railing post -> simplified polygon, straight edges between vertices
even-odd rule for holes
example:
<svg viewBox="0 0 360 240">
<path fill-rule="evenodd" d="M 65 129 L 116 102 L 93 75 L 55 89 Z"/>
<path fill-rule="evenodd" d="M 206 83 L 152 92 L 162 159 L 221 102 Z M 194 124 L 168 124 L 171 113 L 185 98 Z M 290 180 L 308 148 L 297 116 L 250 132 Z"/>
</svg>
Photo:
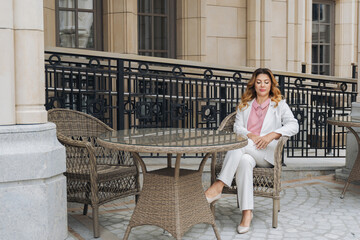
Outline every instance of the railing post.
<svg viewBox="0 0 360 240">
<path fill-rule="evenodd" d="M 117 130 L 123 130 L 124 128 L 124 117 L 125 119 L 124 112 L 125 112 L 124 109 L 124 61 L 120 59 L 117 59 L 117 77 L 116 81 L 117 91 Z"/>
<path fill-rule="evenodd" d="M 352 77 L 353 79 L 357 79 L 357 65 L 356 63 L 352 63 Z M 351 102 L 356 102 L 356 96 L 355 94 L 351 94 Z M 356 92 L 356 87 L 354 83 L 352 85 L 352 92 Z"/>
<path fill-rule="evenodd" d="M 279 76 L 279 88 L 281 92 L 282 95 L 286 94 L 285 93 L 285 77 L 283 76 Z"/>
<path fill-rule="evenodd" d="M 220 98 L 220 122 L 227 116 L 227 112 L 226 99 L 227 99 L 226 92 L 226 87 L 222 87 L 221 83 L 220 86 L 220 92 L 219 90 Z M 225 80 L 225 78 L 224 77 L 220 77 L 221 82 Z M 222 102 L 223 99 L 225 99 L 225 102 Z"/>
<path fill-rule="evenodd" d="M 332 125 L 328 124 L 327 123 L 328 128 L 327 135 L 327 148 L 326 153 L 329 154 L 331 153 L 332 143 Z M 332 110 L 328 110 L 328 116 L 327 116 L 328 118 L 332 117 Z M 334 143 L 335 145 L 335 142 Z"/>
<path fill-rule="evenodd" d="M 351 94 L 351 102 L 356 102 L 356 100 L 357 94 L 360 94 L 360 93 L 357 93 L 356 92 L 356 84 L 354 83 L 352 83 L 352 93 L 354 93 L 355 91 L 355 94 Z"/>
</svg>

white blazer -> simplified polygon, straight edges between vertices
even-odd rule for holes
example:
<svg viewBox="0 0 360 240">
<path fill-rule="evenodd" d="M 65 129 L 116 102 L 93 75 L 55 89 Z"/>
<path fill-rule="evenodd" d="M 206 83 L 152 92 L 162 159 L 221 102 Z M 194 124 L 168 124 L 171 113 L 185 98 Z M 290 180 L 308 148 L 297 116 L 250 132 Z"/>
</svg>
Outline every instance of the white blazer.
<svg viewBox="0 0 360 240">
<path fill-rule="evenodd" d="M 271 132 L 275 132 L 285 136 L 293 136 L 299 132 L 299 125 L 292 112 L 285 100 L 281 100 L 276 108 L 275 106 L 276 102 L 270 101 L 270 104 L 266 114 L 264 120 L 260 133 L 260 136 L 263 136 Z M 251 132 L 247 130 L 247 124 L 251 110 L 252 104 L 255 99 L 249 102 L 249 105 L 241 110 L 237 109 L 236 119 L 234 125 L 234 132 L 246 136 Z M 278 140 L 274 140 L 270 142 L 265 150 L 265 155 L 264 159 L 273 165 L 274 165 L 274 153 Z"/>
</svg>

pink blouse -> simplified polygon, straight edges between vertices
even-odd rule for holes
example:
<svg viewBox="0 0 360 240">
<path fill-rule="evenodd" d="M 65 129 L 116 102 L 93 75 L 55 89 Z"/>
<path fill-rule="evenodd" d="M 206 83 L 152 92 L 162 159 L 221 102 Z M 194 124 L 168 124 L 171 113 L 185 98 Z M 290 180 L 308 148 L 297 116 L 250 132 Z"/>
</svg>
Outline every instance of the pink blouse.
<svg viewBox="0 0 360 240">
<path fill-rule="evenodd" d="M 252 106 L 251 110 L 247 124 L 247 130 L 257 135 L 260 135 L 261 130 L 265 116 L 267 112 L 270 103 L 270 99 L 268 99 L 263 103 L 260 106 L 257 102 L 256 99 L 255 99 L 252 104 Z"/>
</svg>

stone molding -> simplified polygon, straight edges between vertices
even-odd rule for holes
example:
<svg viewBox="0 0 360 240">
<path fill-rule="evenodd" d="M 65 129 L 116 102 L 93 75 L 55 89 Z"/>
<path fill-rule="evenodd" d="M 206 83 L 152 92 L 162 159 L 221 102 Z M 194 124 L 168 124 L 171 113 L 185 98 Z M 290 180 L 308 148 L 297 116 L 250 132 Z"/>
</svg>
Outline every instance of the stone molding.
<svg viewBox="0 0 360 240">
<path fill-rule="evenodd" d="M 57 141 L 55 124 L 51 123 L 45 123 L 47 124 L 27 125 L 22 125 L 0 126 L 0 183 L 18 181 L 47 178 L 61 174 L 66 171 L 65 160 L 65 148 Z"/>
</svg>

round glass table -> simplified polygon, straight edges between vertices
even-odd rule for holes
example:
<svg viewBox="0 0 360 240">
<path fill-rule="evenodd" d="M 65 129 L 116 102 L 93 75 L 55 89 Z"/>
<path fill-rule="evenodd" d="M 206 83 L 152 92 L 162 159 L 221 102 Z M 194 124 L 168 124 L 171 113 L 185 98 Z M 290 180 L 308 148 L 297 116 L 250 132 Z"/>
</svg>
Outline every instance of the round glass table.
<svg viewBox="0 0 360 240">
<path fill-rule="evenodd" d="M 233 133 L 202 129 L 168 128 L 147 128 L 145 129 L 132 129 L 116 131 L 101 135 L 98 139 L 98 143 L 105 147 L 125 151 L 132 152 L 133 157 L 142 169 L 144 182 L 139 198 L 125 233 L 124 240 L 128 239 L 131 229 L 136 226 L 145 225 L 155 225 L 162 228 L 170 233 L 174 238 L 179 239 L 194 225 L 200 223 L 207 223 L 212 225 L 217 239 L 221 239 L 217 230 L 214 217 L 208 204 L 203 190 L 202 181 L 202 171 L 207 160 L 211 155 L 213 163 L 217 152 L 222 152 L 240 148 L 247 145 L 247 138 Z M 167 167 L 152 171 L 147 171 L 146 165 L 139 153 L 167 153 Z M 199 166 L 198 170 L 180 169 L 181 156 L 186 153 L 204 153 L 204 156 Z M 176 154 L 175 168 L 171 162 L 172 154 Z"/>
<path fill-rule="evenodd" d="M 332 117 L 327 119 L 327 123 L 332 125 L 343 126 L 341 127 L 346 127 L 352 132 L 356 139 L 358 144 L 358 152 L 357 157 L 353 166 L 351 170 L 348 178 L 341 195 L 341 198 L 344 198 L 345 193 L 350 183 L 354 181 L 360 180 L 360 138 L 353 128 L 354 127 L 360 127 L 360 117 L 346 116 L 338 116 L 336 117 Z"/>
</svg>

